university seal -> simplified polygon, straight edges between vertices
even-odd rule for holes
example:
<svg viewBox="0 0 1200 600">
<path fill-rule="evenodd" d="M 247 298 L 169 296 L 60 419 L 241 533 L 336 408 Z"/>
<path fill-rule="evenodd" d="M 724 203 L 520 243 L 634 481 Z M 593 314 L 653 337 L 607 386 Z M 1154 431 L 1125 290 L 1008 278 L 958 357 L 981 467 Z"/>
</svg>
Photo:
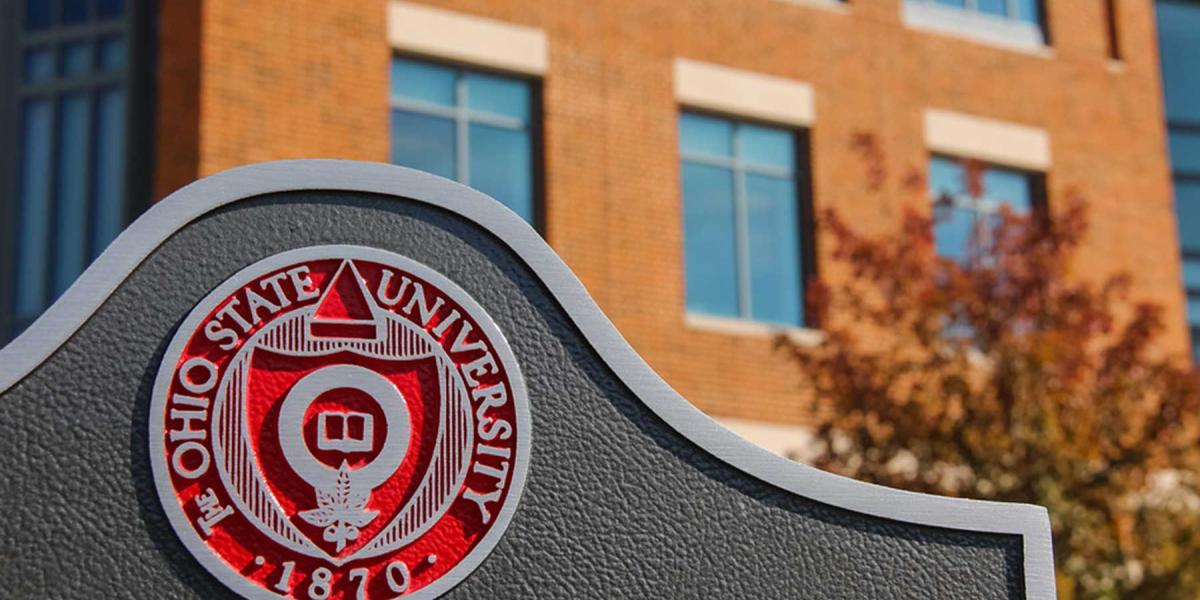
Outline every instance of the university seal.
<svg viewBox="0 0 1200 600">
<path fill-rule="evenodd" d="M 354 246 L 319 246 L 290 251 L 259 261 L 233 276 L 197 305 L 179 328 L 165 354 L 155 384 L 149 418 L 152 469 L 161 503 L 176 533 L 201 564 L 232 589 L 249 598 L 357 598 L 432 597 L 451 588 L 479 564 L 500 538 L 519 500 L 527 466 L 530 429 L 526 392 L 515 360 L 496 324 L 461 288 L 426 266 L 389 252 Z"/>
</svg>

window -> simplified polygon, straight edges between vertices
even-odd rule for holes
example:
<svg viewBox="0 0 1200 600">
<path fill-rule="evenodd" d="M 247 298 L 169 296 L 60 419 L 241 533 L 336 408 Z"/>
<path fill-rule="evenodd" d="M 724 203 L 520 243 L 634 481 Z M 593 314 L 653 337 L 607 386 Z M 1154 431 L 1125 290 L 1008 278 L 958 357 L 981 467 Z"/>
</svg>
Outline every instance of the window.
<svg viewBox="0 0 1200 600">
<path fill-rule="evenodd" d="M 6 46 L 0 52 L 11 57 L 2 84 L 4 130 L 14 132 L 2 141 L 4 181 L 0 191 L 0 277 L 0 344 L 20 332 L 73 283 L 80 273 L 126 225 L 136 205 L 131 199 L 143 198 L 146 169 L 131 169 L 141 134 L 147 123 L 133 123 L 130 116 L 147 114 L 135 84 L 134 0 L 27 0 L 8 7 L 16 16 L 0 26 Z"/>
<path fill-rule="evenodd" d="M 1046 45 L 1048 37 L 1045 26 L 1041 0 L 904 0 L 904 19 L 907 24 L 946 33 L 956 33 L 1007 46 L 1031 50 Z"/>
<path fill-rule="evenodd" d="M 467 184 L 495 198 L 532 224 L 537 225 L 534 124 L 535 116 L 533 84 L 527 80 L 398 57 L 392 61 L 391 84 L 392 162 L 425 171 Z"/>
<path fill-rule="evenodd" d="M 1173 0 L 1158 0 L 1157 15 L 1169 148 L 1174 185 L 1174 197 L 1181 248 L 1183 282 L 1187 295 L 1187 314 L 1194 356 L 1200 360 L 1200 71 L 1196 70 L 1195 61 L 1200 52 L 1200 2 Z"/>
<path fill-rule="evenodd" d="M 1040 185 L 1037 177 L 1027 172 L 941 156 L 935 156 L 930 159 L 929 172 L 930 189 L 934 205 L 934 237 L 938 255 L 963 261 L 968 258 L 972 242 L 985 244 L 1002 206 L 1007 206 L 1015 213 L 1026 214 L 1035 208 Z M 973 177 L 977 183 L 972 185 Z"/>
<path fill-rule="evenodd" d="M 804 323 L 802 286 L 805 274 L 804 257 L 812 254 L 806 250 L 808 214 L 799 194 L 801 178 L 798 169 L 797 150 L 805 146 L 797 143 L 797 132 L 684 111 L 679 120 L 684 219 L 686 302 L 689 313 L 746 319 L 775 324 L 797 326 Z"/>
</svg>

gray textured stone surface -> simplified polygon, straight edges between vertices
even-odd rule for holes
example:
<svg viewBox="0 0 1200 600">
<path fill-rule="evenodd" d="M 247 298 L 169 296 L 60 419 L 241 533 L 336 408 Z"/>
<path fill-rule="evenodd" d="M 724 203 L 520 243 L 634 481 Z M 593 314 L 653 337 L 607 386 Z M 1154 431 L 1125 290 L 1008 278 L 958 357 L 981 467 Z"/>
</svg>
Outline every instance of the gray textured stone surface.
<svg viewBox="0 0 1200 600">
<path fill-rule="evenodd" d="M 458 283 L 482 305 L 505 333 L 527 379 L 533 424 L 532 460 L 525 492 L 512 524 L 491 556 L 449 595 L 453 597 L 600 597 L 1010 598 L 1023 596 L 1020 537 L 960 532 L 869 517 L 795 496 L 730 468 L 665 425 L 630 393 L 587 345 L 554 300 L 514 256 L 482 229 L 431 207 L 361 194 L 300 192 L 246 201 L 216 212 L 183 229 L 146 260 L 72 339 L 24 380 L 0 396 L 0 597 L 225 597 L 231 595 L 190 557 L 165 520 L 151 482 L 147 451 L 146 416 L 153 379 L 175 326 L 207 292 L 248 263 L 285 250 L 313 244 L 348 243 L 380 247 L 420 260 Z"/>
</svg>

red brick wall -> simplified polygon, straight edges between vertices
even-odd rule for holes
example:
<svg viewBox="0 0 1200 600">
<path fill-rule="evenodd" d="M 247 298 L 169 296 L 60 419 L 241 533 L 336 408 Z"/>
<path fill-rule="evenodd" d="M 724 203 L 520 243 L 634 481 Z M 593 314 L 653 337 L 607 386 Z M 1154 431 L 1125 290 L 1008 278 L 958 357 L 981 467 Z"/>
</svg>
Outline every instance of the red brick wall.
<svg viewBox="0 0 1200 600">
<path fill-rule="evenodd" d="M 199 173 L 200 78 L 201 72 L 200 52 L 202 39 L 201 15 L 202 0 L 179 0 L 161 3 L 159 7 L 159 28 L 161 32 L 158 53 L 155 123 L 155 172 L 153 176 L 153 194 L 157 200 L 197 178 Z"/>
<path fill-rule="evenodd" d="M 1047 56 L 1024 53 L 907 29 L 900 20 L 901 0 L 852 0 L 845 11 L 777 0 L 443 0 L 428 4 L 543 29 L 550 42 L 549 69 L 544 79 L 547 236 L 635 348 L 683 395 L 712 414 L 803 423 L 805 412 L 792 367 L 772 350 L 770 338 L 691 330 L 684 323 L 680 189 L 671 61 L 683 57 L 809 82 L 816 94 L 812 174 L 816 208 L 836 207 L 862 226 L 877 229 L 893 226 L 903 205 L 927 206 L 927 196 L 904 185 L 907 174 L 924 172 L 923 110 L 946 109 L 1043 128 L 1049 133 L 1054 163 L 1046 178 L 1051 208 L 1074 192 L 1090 202 L 1093 228 L 1077 271 L 1085 277 L 1120 268 L 1133 272 L 1139 293 L 1167 305 L 1171 348 L 1182 349 L 1186 341 L 1174 219 L 1170 196 L 1151 2 L 1119 2 L 1124 63 L 1109 63 L 1101 2 L 1047 0 L 1052 47 Z M 194 174 L 205 175 L 251 161 L 318 156 L 383 161 L 388 157 L 387 81 L 389 56 L 384 1 L 295 0 L 285 3 L 205 0 L 194 23 L 179 10 L 164 10 L 160 99 L 180 102 L 160 110 L 158 191 L 163 194 Z M 850 142 L 864 131 L 880 140 L 888 179 L 877 189 L 868 184 L 865 163 Z M 175 135 L 171 115 L 188 116 L 196 104 L 196 135 Z M 199 64 L 191 70 L 176 31 L 194 34 Z M 194 83 L 198 100 L 186 96 Z"/>
</svg>

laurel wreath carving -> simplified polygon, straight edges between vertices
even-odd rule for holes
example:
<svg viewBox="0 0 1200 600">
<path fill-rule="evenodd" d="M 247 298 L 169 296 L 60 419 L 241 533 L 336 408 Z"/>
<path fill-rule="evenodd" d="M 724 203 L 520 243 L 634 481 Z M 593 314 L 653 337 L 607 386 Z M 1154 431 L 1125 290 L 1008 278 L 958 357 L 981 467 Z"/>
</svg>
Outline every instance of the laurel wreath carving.
<svg viewBox="0 0 1200 600">
<path fill-rule="evenodd" d="M 360 528 L 368 524 L 378 515 L 378 511 L 367 510 L 366 506 L 370 496 L 370 489 L 356 489 L 351 482 L 349 464 L 343 460 L 334 483 L 326 488 L 315 488 L 318 508 L 299 512 L 299 516 L 312 525 L 324 528 L 323 537 L 325 541 L 335 543 L 338 552 L 342 551 L 348 542 L 356 540 L 359 536 Z"/>
</svg>

